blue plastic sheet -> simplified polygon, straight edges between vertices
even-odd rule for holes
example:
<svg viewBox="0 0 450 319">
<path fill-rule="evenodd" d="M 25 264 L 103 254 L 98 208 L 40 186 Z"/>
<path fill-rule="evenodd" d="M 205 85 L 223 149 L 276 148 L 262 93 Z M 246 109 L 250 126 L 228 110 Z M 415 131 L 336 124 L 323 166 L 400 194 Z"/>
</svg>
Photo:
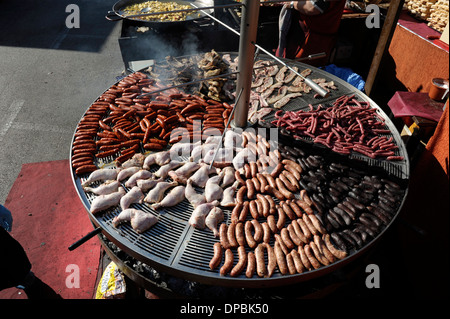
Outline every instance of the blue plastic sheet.
<svg viewBox="0 0 450 319">
<path fill-rule="evenodd" d="M 352 85 L 359 90 L 363 92 L 364 92 L 365 82 L 361 76 L 353 72 L 350 68 L 346 68 L 338 67 L 333 64 L 331 64 L 326 66 L 322 69 L 327 72 L 336 76 L 343 80 Z"/>
</svg>

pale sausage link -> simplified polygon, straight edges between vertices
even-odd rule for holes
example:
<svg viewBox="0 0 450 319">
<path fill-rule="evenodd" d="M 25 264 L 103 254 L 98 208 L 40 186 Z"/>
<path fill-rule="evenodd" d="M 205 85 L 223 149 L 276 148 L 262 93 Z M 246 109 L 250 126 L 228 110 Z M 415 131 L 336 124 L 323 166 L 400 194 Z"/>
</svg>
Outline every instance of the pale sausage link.
<svg viewBox="0 0 450 319">
<path fill-rule="evenodd" d="M 307 270 L 311 270 L 313 267 L 307 256 L 305 251 L 303 247 L 305 246 L 298 246 L 297 252 L 298 250 L 298 252 L 303 265 L 304 265 Z"/>
<path fill-rule="evenodd" d="M 308 216 L 310 219 L 314 227 L 322 234 L 326 234 L 327 232 L 327 231 L 323 226 L 319 219 L 313 214 L 312 214 Z"/>
<path fill-rule="evenodd" d="M 253 249 L 253 248 L 257 247 L 257 243 L 252 233 L 253 223 L 252 225 L 251 221 L 246 221 L 245 224 L 244 228 L 245 232 L 245 238 L 248 246 Z"/>
<path fill-rule="evenodd" d="M 306 224 L 303 219 L 300 218 L 296 220 L 302 231 L 305 236 L 308 240 L 312 238 L 312 234 Z"/>
<path fill-rule="evenodd" d="M 285 255 L 278 241 L 276 241 L 274 245 L 274 250 L 278 267 L 279 270 L 282 275 L 284 275 L 288 273 L 286 258 L 285 260 Z"/>
<path fill-rule="evenodd" d="M 286 255 L 286 260 L 287 266 L 289 273 L 290 274 L 292 275 L 297 273 L 292 255 L 290 253 Z"/>
<path fill-rule="evenodd" d="M 307 214 L 304 214 L 302 218 L 308 228 L 313 235 L 318 235 L 319 233 L 319 232 L 314 226 L 311 220 Z"/>
<path fill-rule="evenodd" d="M 245 268 L 247 264 L 247 254 L 244 246 L 239 246 L 237 250 L 238 252 L 239 259 L 237 263 L 233 268 L 230 273 L 230 276 L 235 277 L 239 275 Z"/>
<path fill-rule="evenodd" d="M 314 255 L 319 262 L 325 266 L 330 264 L 329 260 L 320 252 L 318 247 L 317 246 L 314 242 L 315 241 L 311 241 L 309 244 L 309 245 L 313 251 Z"/>
<path fill-rule="evenodd" d="M 320 262 L 315 258 L 314 253 L 309 245 L 310 244 L 308 244 L 303 247 L 305 253 L 313 268 L 316 269 L 320 268 L 321 266 Z"/>
<path fill-rule="evenodd" d="M 309 241 L 306 237 L 304 233 L 303 233 L 301 228 L 297 220 L 293 220 L 291 223 L 293 229 L 298 238 L 300 239 L 303 244 L 307 244 Z M 300 243 L 299 245 L 301 245 Z"/>
<path fill-rule="evenodd" d="M 326 245 L 322 239 L 321 237 L 316 235 L 315 237 L 314 235 L 314 241 L 317 246 L 319 250 L 325 257 L 327 259 L 332 263 L 336 261 L 336 259 L 335 257 L 326 246 Z"/>
<path fill-rule="evenodd" d="M 235 235 L 237 241 L 240 246 L 245 246 L 246 244 L 244 227 L 244 223 L 242 222 L 240 222 L 236 224 L 235 231 L 236 232 Z"/>
<path fill-rule="evenodd" d="M 214 251 L 214 255 L 209 264 L 210 269 L 213 270 L 219 265 L 222 259 L 223 253 L 222 247 L 220 243 L 221 242 L 216 242 L 213 246 Z"/>
<path fill-rule="evenodd" d="M 292 256 L 297 273 L 303 273 L 305 270 L 306 269 L 301 260 L 300 255 L 297 250 L 293 249 L 290 253 Z"/>
<path fill-rule="evenodd" d="M 236 223 L 232 222 L 228 227 L 227 232 L 227 236 L 230 247 L 235 248 L 239 245 L 236 239 Z"/>
<path fill-rule="evenodd" d="M 337 249 L 332 243 L 331 240 L 331 236 L 328 234 L 326 234 L 322 236 L 326 245 L 329 250 L 336 258 L 341 259 L 345 258 L 348 254 L 345 251 Z"/>
<path fill-rule="evenodd" d="M 275 234 L 275 241 L 278 242 L 281 248 L 286 255 L 289 251 L 280 235 L 279 234 Z"/>
<path fill-rule="evenodd" d="M 254 252 L 249 252 L 247 255 L 247 265 L 246 272 L 245 274 L 247 278 L 252 278 L 256 270 L 256 258 Z"/>
<path fill-rule="evenodd" d="M 273 247 L 271 246 L 267 243 L 262 243 L 265 247 L 267 252 L 267 256 L 268 262 L 267 267 L 268 273 L 268 277 L 271 277 L 275 271 L 277 266 L 276 259 Z"/>
<path fill-rule="evenodd" d="M 299 236 L 297 236 L 297 235 L 292 224 L 293 223 L 295 222 L 295 219 L 292 223 L 287 226 L 288 233 L 291 240 L 296 246 L 298 246 L 302 244 L 302 242 Z"/>
<path fill-rule="evenodd" d="M 261 223 L 261 224 L 263 231 L 263 242 L 268 243 L 270 242 L 271 236 L 271 231 L 269 226 L 267 222 L 266 222 Z"/>
<path fill-rule="evenodd" d="M 256 264 L 256 271 L 258 276 L 262 278 L 262 277 L 266 277 L 268 273 L 267 270 L 265 263 L 264 252 L 264 246 L 262 243 L 258 245 L 255 250 Z"/>
<path fill-rule="evenodd" d="M 223 275 L 221 276 L 228 274 L 232 268 L 233 267 L 234 257 L 233 253 L 231 249 L 226 249 L 225 252 L 225 259 L 223 264 L 221 268 L 220 269 L 220 275 Z"/>
<path fill-rule="evenodd" d="M 224 249 L 228 249 L 231 247 L 229 241 L 228 242 L 227 228 L 228 228 L 226 224 L 224 223 L 222 223 L 219 228 L 220 243 Z"/>
</svg>

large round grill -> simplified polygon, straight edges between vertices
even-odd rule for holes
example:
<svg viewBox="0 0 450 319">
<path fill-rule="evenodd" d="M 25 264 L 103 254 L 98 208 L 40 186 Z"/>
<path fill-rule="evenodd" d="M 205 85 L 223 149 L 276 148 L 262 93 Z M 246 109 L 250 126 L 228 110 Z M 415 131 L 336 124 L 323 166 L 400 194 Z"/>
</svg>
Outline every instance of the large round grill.
<svg viewBox="0 0 450 319">
<path fill-rule="evenodd" d="M 327 99 L 316 99 L 313 93 L 304 95 L 289 102 L 283 109 L 285 111 L 307 109 L 311 106 L 328 105 L 341 95 L 355 95 L 358 100 L 370 102 L 372 108 L 376 108 L 379 115 L 383 117 L 393 139 L 398 148 L 396 155 L 403 156 L 405 160 L 396 162 L 370 158 L 354 153 L 349 156 L 338 155 L 320 146 L 315 145 L 309 138 L 295 139 L 284 130 L 279 130 L 279 144 L 291 146 L 297 146 L 304 149 L 305 156 L 319 156 L 329 168 L 332 163 L 340 163 L 349 168 L 355 167 L 369 176 L 375 175 L 393 180 L 402 188 L 395 205 L 390 213 L 391 218 L 388 224 L 383 226 L 374 238 L 366 241 L 362 246 L 351 249 L 348 257 L 328 265 L 299 274 L 283 275 L 277 269 L 271 278 L 260 278 L 256 275 L 251 278 L 246 278 L 244 273 L 234 278 L 230 276 L 220 276 L 218 269 L 212 270 L 208 267 L 213 254 L 213 245 L 218 241 L 209 230 L 201 230 L 191 227 L 188 222 L 194 208 L 186 200 L 175 206 L 156 211 L 146 204 L 133 204 L 132 206 L 158 217 L 158 222 L 149 230 L 141 234 L 136 233 L 128 223 L 116 228 L 112 224 L 112 219 L 120 213 L 120 208 L 110 209 L 95 215 L 89 213 L 89 217 L 95 226 L 100 228 L 107 239 L 134 258 L 158 270 L 177 277 L 206 284 L 237 287 L 272 287 L 311 279 L 333 271 L 351 261 L 377 241 L 391 224 L 400 210 L 406 195 L 409 176 L 409 163 L 405 147 L 393 124 L 382 110 L 364 94 L 342 80 L 317 68 L 299 62 L 291 64 L 302 70 L 308 68 L 312 70 L 312 75 L 334 82 L 337 87 Z M 72 169 L 73 181 L 80 198 L 88 212 L 95 195 L 85 192 L 81 185 L 88 175 L 77 176 Z M 274 111 L 259 122 L 262 127 L 271 127 L 271 122 L 274 118 Z M 223 208 L 225 218 L 223 222 L 229 224 L 232 210 Z M 99 168 L 107 166 L 111 158 L 96 161 Z M 233 57 L 237 57 L 237 53 L 232 53 Z M 158 168 L 154 167 L 150 171 L 154 171 Z M 122 187 L 128 190 L 122 182 Z"/>
</svg>

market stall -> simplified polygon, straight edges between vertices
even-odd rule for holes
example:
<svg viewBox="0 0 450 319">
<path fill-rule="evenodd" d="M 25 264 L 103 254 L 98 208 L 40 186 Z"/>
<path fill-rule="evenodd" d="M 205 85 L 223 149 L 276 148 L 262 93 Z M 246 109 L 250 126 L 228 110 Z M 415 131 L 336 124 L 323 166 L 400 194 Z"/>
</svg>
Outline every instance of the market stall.
<svg viewBox="0 0 450 319">
<path fill-rule="evenodd" d="M 148 68 L 129 74 L 103 92 L 88 108 L 75 129 L 70 156 L 74 186 L 95 228 L 91 235 L 102 233 L 102 242 L 116 261 L 121 251 L 135 259 L 141 270 L 121 264 L 128 275 L 146 287 L 155 282 L 142 269 L 146 267 L 178 279 L 223 287 L 260 288 L 276 287 L 305 281 L 328 274 L 353 261 L 380 239 L 399 213 L 407 193 L 409 180 L 409 160 L 401 138 L 386 114 L 367 96 L 333 75 L 300 62 L 279 59 L 267 53 L 253 56 L 256 49 L 266 51 L 261 47 L 253 45 L 258 17 L 252 5 L 243 11 L 239 52 L 210 52 L 178 57 L 169 56 Z M 245 68 L 239 63 L 250 58 L 250 68 Z"/>
</svg>

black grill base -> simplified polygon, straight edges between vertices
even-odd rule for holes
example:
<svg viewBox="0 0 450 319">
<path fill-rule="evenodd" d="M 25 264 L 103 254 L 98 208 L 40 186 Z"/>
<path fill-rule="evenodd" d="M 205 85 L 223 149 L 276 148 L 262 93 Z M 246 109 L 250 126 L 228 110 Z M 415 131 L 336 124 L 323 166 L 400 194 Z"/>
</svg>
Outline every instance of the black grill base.
<svg viewBox="0 0 450 319">
<path fill-rule="evenodd" d="M 187 280 L 160 272 L 128 255 L 103 235 L 99 235 L 102 246 L 110 259 L 115 262 L 121 271 L 140 288 L 148 291 L 160 298 L 166 299 L 183 299 L 187 298 L 204 299 L 243 299 L 247 300 L 262 299 L 280 300 L 293 299 L 310 299 L 381 298 L 387 298 L 394 297 L 400 293 L 404 296 L 409 296 L 408 288 L 411 284 L 407 282 L 404 265 L 398 253 L 398 248 L 393 239 L 397 236 L 396 222 L 385 234 L 382 240 L 359 256 L 356 260 L 324 276 L 304 282 L 280 287 L 262 288 L 234 288 L 202 284 L 197 282 Z M 370 264 L 376 264 L 381 268 L 383 277 L 382 287 L 377 289 L 370 289 L 366 287 L 365 282 L 367 276 L 366 267 Z"/>
</svg>

